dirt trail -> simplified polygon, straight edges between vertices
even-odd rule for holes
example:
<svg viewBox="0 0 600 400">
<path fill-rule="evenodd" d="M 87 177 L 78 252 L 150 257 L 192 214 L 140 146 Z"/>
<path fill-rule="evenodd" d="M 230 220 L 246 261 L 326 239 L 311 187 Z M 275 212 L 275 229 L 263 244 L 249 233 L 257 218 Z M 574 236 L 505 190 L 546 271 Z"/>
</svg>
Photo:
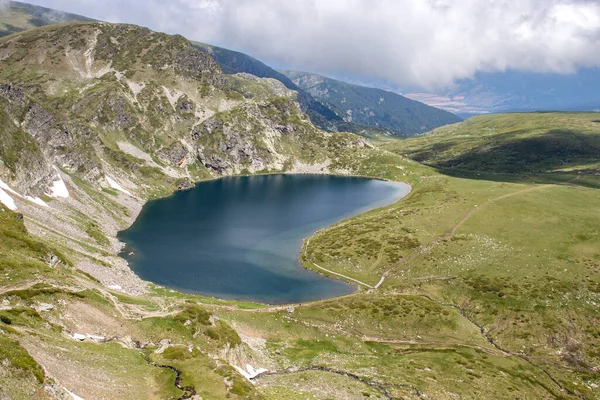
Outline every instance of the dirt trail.
<svg viewBox="0 0 600 400">
<path fill-rule="evenodd" d="M 400 261 L 396 266 L 408 263 L 420 255 L 427 254 L 436 246 L 440 243 L 448 240 L 453 237 L 461 226 L 465 223 L 477 212 L 488 204 L 510 197 L 555 186 L 558 184 L 548 184 L 537 186 L 510 193 L 486 200 L 487 201 L 475 206 L 468 214 L 452 228 L 450 232 L 436 239 L 427 246 L 422 248 Z M 310 260 L 309 261 L 317 268 L 330 274 L 335 275 L 347 280 L 354 282 L 370 289 L 378 289 L 383 283 L 391 270 L 386 271 L 381 277 L 378 283 L 374 286 L 368 284 L 361 281 L 325 268 Z M 577 177 L 565 183 L 570 184 L 581 179 L 583 176 L 580 172 Z M 381 261 L 381 250 L 378 258 L 374 265 L 375 266 Z M 310 242 L 308 238 L 304 249 L 306 257 L 306 250 Z"/>
<path fill-rule="evenodd" d="M 560 184 L 546 184 L 548 185 L 537 186 L 528 188 L 489 199 L 477 206 L 463 217 L 464 218 L 455 225 L 450 232 L 436 239 L 426 247 L 419 249 L 400 261 L 396 266 L 408 263 L 421 255 L 429 253 L 435 246 L 442 242 L 451 238 L 465 222 L 486 205 L 510 197 L 559 185 Z M 313 306 L 324 301 L 324 299 L 300 304 L 289 304 L 258 309 L 249 309 L 245 310 L 230 306 L 222 306 L 218 308 L 240 311 L 263 313 L 283 311 L 291 307 L 295 308 L 302 307 Z M 374 286 L 372 286 L 358 280 L 322 267 L 309 260 L 314 265 L 320 269 L 348 280 L 353 281 L 371 289 L 378 289 L 393 270 L 386 271 L 382 276 L 379 282 Z M 579 173 L 577 177 L 564 183 L 569 184 L 579 181 L 584 175 Z M 304 248 L 305 256 L 310 240 L 308 238 Z M 341 296 L 341 298 L 354 295 Z"/>
<path fill-rule="evenodd" d="M 310 242 L 310 239 L 307 239 L 306 244 L 304 247 L 304 254 L 306 258 L 312 264 L 319 269 L 331 274 L 335 275 L 359 284 L 366 287 L 370 289 L 371 289 L 375 288 L 373 286 L 356 279 L 350 277 L 333 271 L 320 266 L 314 262 L 310 260 L 306 254 L 306 252 Z"/>
<path fill-rule="evenodd" d="M 388 344 L 415 345 L 437 346 L 438 347 L 443 346 L 447 348 L 466 347 L 481 351 L 481 352 L 495 356 L 506 357 L 513 355 L 495 346 L 492 348 L 488 348 L 483 346 L 466 344 L 465 343 L 451 344 L 445 344 L 433 341 L 411 340 L 392 339 L 364 336 L 361 339 L 365 342 L 372 342 Z"/>
<path fill-rule="evenodd" d="M 426 398 L 422 392 L 417 388 L 411 385 L 405 384 L 395 384 L 375 382 L 350 372 L 338 370 L 321 366 L 311 366 L 297 369 L 295 368 L 277 371 L 270 371 L 262 373 L 251 379 L 253 382 L 267 376 L 286 375 L 295 374 L 310 371 L 319 371 L 343 376 L 355 380 L 371 387 L 378 391 L 387 399 L 392 400 L 394 398 L 388 390 L 387 387 L 402 387 L 410 389 L 414 394 L 420 398 Z"/>
<path fill-rule="evenodd" d="M 413 260 L 417 257 L 428 253 L 437 245 L 452 238 L 461 226 L 468 221 L 471 217 L 485 206 L 497 201 L 514 196 L 551 187 L 556 186 L 560 184 L 547 184 L 544 185 L 532 187 L 503 195 L 489 199 L 478 205 L 474 206 L 474 208 L 464 216 L 465 217 L 453 227 L 450 232 L 432 241 L 428 246 L 419 249 L 407 257 L 399 261 L 396 265 L 397 266 L 405 264 Z M 579 172 L 577 177 L 562 184 L 571 184 L 580 180 L 584 175 Z M 381 284 L 386 276 L 392 271 L 390 269 L 384 273 L 380 282 L 375 288 L 378 288 Z"/>
</svg>

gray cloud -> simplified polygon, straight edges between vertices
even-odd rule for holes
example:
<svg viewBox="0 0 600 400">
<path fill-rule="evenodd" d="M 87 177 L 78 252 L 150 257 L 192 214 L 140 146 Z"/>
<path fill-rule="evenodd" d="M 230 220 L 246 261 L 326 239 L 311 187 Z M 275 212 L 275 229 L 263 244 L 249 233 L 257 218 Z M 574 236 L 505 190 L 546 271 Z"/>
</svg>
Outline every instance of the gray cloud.
<svg viewBox="0 0 600 400">
<path fill-rule="evenodd" d="M 600 2 L 577 0 L 293 0 L 174 0 L 167 2 L 155 0 L 33 0 L 38 4 L 113 22 L 130 22 L 148 26 L 153 29 L 182 34 L 189 38 L 245 51 L 257 57 L 295 68 L 332 74 L 360 76 L 381 79 L 400 85 L 431 89 L 449 86 L 458 80 L 471 77 L 477 72 L 491 72 L 512 69 L 540 72 L 573 73 L 580 67 L 600 67 Z"/>
</svg>

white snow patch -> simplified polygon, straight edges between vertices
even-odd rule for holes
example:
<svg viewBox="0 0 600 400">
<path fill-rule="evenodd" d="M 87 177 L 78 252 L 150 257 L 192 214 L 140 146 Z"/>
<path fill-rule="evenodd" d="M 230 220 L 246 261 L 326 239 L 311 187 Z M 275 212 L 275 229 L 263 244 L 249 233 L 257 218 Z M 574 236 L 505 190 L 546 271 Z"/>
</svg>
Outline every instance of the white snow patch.
<svg viewBox="0 0 600 400">
<path fill-rule="evenodd" d="M 4 181 L 0 179 L 0 188 L 12 193 L 20 196 L 20 195 L 9 187 Z"/>
<path fill-rule="evenodd" d="M 115 285 L 109 285 L 108 288 L 114 290 L 122 290 L 122 287 L 119 285 L 113 284 Z"/>
<path fill-rule="evenodd" d="M 112 188 L 122 192 L 132 197 L 134 197 L 130 192 L 125 189 L 120 185 L 113 179 L 107 175 L 105 175 L 105 177 L 108 183 L 111 187 Z"/>
<path fill-rule="evenodd" d="M 2 189 L 7 192 L 9 192 L 20 197 L 28 200 L 32 202 L 41 206 L 48 207 L 49 207 L 43 200 L 38 197 L 34 198 L 30 196 L 24 196 L 15 191 L 11 188 L 3 181 L 0 178 L 0 189 Z"/>
<path fill-rule="evenodd" d="M 97 342 L 101 342 L 105 341 L 105 337 L 103 336 L 88 334 L 87 337 L 91 340 Z"/>
<path fill-rule="evenodd" d="M 62 178 L 58 169 L 58 168 L 54 167 L 57 172 L 58 180 L 55 180 L 52 185 L 50 189 L 50 193 L 48 195 L 52 197 L 57 197 L 68 198 L 70 195 L 66 186 Z"/>
<path fill-rule="evenodd" d="M 86 335 L 78 333 L 74 333 L 72 336 L 72 338 L 76 340 L 81 341 L 85 340 L 87 337 Z"/>
<path fill-rule="evenodd" d="M 83 398 L 75 394 L 68 390 L 69 389 L 64 388 L 67 393 L 71 396 L 73 400 L 84 400 Z"/>
<path fill-rule="evenodd" d="M 237 366 L 234 366 L 239 373 L 241 374 L 249 380 L 250 380 L 263 373 L 268 371 L 267 369 L 261 368 L 256 369 L 249 364 L 246 365 L 246 370 L 243 369 Z"/>
<path fill-rule="evenodd" d="M 49 207 L 48 204 L 38 197 L 32 198 L 34 197 L 28 196 L 24 196 L 24 198 L 38 205 L 45 207 Z"/>
<path fill-rule="evenodd" d="M 6 206 L 9 209 L 13 211 L 17 210 L 17 206 L 14 200 L 1 188 L 0 189 L 0 202 Z"/>
</svg>

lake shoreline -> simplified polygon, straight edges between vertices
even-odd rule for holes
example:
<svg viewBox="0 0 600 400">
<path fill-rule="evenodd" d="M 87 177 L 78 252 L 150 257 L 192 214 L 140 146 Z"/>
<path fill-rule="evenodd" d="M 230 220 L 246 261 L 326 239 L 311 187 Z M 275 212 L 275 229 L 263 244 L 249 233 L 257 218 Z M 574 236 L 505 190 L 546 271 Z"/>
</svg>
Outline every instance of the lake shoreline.
<svg viewBox="0 0 600 400">
<path fill-rule="evenodd" d="M 311 237 L 318 232 L 336 225 L 349 218 L 357 216 L 369 211 L 394 204 L 411 192 L 412 188 L 408 183 L 385 179 L 341 174 L 321 174 L 307 173 L 301 174 L 279 173 L 267 173 L 269 174 L 245 175 L 227 176 L 205 181 L 198 182 L 194 187 L 204 184 L 230 180 L 240 178 L 247 178 L 250 182 L 251 178 L 269 177 L 307 177 L 310 181 L 310 175 L 314 175 L 314 179 L 333 178 L 348 178 L 350 183 L 354 179 L 362 180 L 362 186 L 368 182 L 387 182 L 396 186 L 393 194 L 369 203 L 352 210 L 350 214 L 344 214 L 332 221 L 328 221 L 327 225 L 321 226 L 317 229 L 313 230 L 301 239 L 298 244 L 298 250 L 295 254 L 294 261 L 300 268 L 328 279 L 347 284 L 347 280 L 332 277 L 306 267 L 300 260 L 300 255 L 304 245 L 304 240 Z M 281 304 L 294 303 L 294 301 L 266 301 L 260 298 L 251 298 L 247 296 L 226 295 L 203 292 L 197 289 L 191 290 L 170 284 L 164 284 L 153 279 L 141 278 L 139 271 L 135 271 L 136 267 L 128 262 L 131 272 L 141 279 L 146 285 L 150 284 L 157 287 L 217 300 L 245 302 L 249 301 L 264 304 Z M 160 199 L 150 201 L 152 202 L 161 201 L 179 196 L 183 193 L 193 191 L 193 189 L 178 191 Z M 308 300 L 320 300 L 328 298 L 340 297 L 336 294 L 329 296 L 320 296 Z M 133 224 L 141 217 L 144 211 L 140 210 Z M 352 289 L 351 293 L 356 292 L 356 286 L 350 285 Z M 124 255 L 122 247 L 119 255 Z M 149 201 L 143 205 L 146 208 Z M 125 245 L 119 236 L 120 242 Z M 120 230 L 119 235 L 124 232 Z"/>
</svg>

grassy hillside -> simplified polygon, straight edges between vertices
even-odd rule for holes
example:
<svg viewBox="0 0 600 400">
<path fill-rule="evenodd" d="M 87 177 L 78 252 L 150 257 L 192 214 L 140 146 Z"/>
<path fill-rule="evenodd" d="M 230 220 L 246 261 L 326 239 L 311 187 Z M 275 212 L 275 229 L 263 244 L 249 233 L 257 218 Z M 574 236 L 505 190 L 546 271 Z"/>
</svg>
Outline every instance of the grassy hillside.
<svg viewBox="0 0 600 400">
<path fill-rule="evenodd" d="M 597 331 L 600 272 L 600 243 L 598 214 L 600 185 L 597 146 L 600 135 L 595 114 L 536 113 L 484 116 L 436 130 L 420 137 L 388 143 L 383 146 L 399 154 L 423 161 L 439 169 L 414 178 L 413 191 L 407 199 L 387 209 L 369 213 L 318 233 L 305 249 L 303 260 L 308 265 L 313 263 L 374 285 L 383 276 L 385 293 L 410 293 L 422 296 L 446 307 L 457 310 L 480 329 L 486 340 L 496 348 L 541 369 L 561 385 L 564 393 L 578 394 L 583 398 L 596 398 L 599 336 Z M 379 335 L 392 336 L 394 330 L 386 331 L 384 324 Z M 411 321 L 409 310 L 397 310 Z"/>
<path fill-rule="evenodd" d="M 409 99 L 397 94 L 379 89 L 364 87 L 350 84 L 310 73 L 294 71 L 281 71 L 297 85 L 334 111 L 341 118 L 347 123 L 380 128 L 396 134 L 408 135 L 422 133 L 440 126 L 458 122 L 460 118 L 448 112 Z"/>
<path fill-rule="evenodd" d="M 566 113 L 554 112 L 548 113 L 509 114 L 473 117 L 459 124 L 451 125 L 437 129 L 421 138 L 389 144 L 388 149 L 411 158 L 417 161 L 437 168 L 499 173 L 553 172 L 565 170 L 592 170 L 600 168 L 600 113 Z"/>
</svg>

